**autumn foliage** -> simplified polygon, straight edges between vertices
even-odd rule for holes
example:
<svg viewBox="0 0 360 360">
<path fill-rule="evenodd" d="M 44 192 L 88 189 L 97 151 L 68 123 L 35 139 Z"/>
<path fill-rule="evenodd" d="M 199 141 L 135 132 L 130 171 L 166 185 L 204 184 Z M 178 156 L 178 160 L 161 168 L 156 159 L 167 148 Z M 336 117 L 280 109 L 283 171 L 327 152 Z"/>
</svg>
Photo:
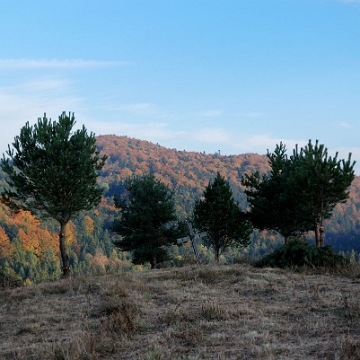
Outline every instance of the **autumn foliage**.
<svg viewBox="0 0 360 360">
<path fill-rule="evenodd" d="M 257 154 L 223 155 L 181 151 L 174 149 L 169 149 L 153 143 L 124 136 L 106 135 L 97 137 L 96 145 L 101 154 L 109 157 L 98 178 L 99 184 L 105 188 L 104 196 L 100 204 L 93 210 L 82 213 L 79 217 L 70 222 L 66 243 L 69 249 L 71 265 L 74 273 L 116 271 L 132 268 L 130 253 L 116 251 L 112 243 L 118 238 L 110 229 L 118 214 L 112 196 L 125 194 L 126 189 L 124 182 L 129 176 L 136 175 L 152 174 L 175 192 L 175 202 L 177 213 L 180 218 L 186 218 L 192 211 L 196 200 L 200 199 L 206 186 L 213 180 L 218 172 L 229 182 L 235 200 L 239 203 L 242 210 L 246 210 L 248 206 L 241 182 L 241 178 L 244 173 L 268 173 L 270 169 L 267 156 Z M 57 275 L 55 267 L 60 265 L 57 238 L 58 229 L 52 222 L 38 222 L 31 214 L 24 212 L 12 214 L 4 205 L 0 205 L 0 266 L 12 269 L 24 279 L 28 278 L 32 281 L 38 281 L 44 278 L 35 276 L 41 265 L 44 273 L 53 269 L 54 279 Z M 360 178 L 356 177 L 350 188 L 350 197 L 347 202 L 336 206 L 332 218 L 327 221 L 327 244 L 334 244 L 334 249 L 349 251 L 353 249 L 360 251 Z M 246 253 L 250 256 L 258 256 L 280 245 L 283 240 L 277 238 L 275 233 L 266 232 L 256 233 Z M 191 248 L 176 248 L 174 255 L 181 256 Z M 5 186 L 4 175 L 0 171 L 0 187 Z M 238 253 L 234 251 L 227 256 L 237 257 Z M 202 255 L 207 256 L 206 249 L 201 248 Z M 27 264 L 22 271 L 20 264 Z"/>
</svg>

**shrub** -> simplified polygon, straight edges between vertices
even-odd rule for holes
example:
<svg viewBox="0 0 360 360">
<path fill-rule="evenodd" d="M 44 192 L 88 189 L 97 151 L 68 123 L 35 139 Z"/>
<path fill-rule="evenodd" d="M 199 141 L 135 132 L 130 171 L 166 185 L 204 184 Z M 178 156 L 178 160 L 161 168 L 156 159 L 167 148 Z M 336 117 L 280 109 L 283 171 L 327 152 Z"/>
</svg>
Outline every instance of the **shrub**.
<svg viewBox="0 0 360 360">
<path fill-rule="evenodd" d="M 254 266 L 259 267 L 275 267 L 286 268 L 302 266 L 321 267 L 328 267 L 333 268 L 342 267 L 350 264 L 350 261 L 342 255 L 335 253 L 329 245 L 322 247 L 316 247 L 301 239 L 297 239 L 290 240 L 290 241 L 274 251 L 266 255 L 262 258 L 254 263 Z"/>
<path fill-rule="evenodd" d="M 1 268 L 0 270 L 0 289 L 4 289 L 18 287 L 21 285 L 21 281 L 19 277 L 14 273 L 14 274 L 9 273 L 5 273 Z"/>
</svg>

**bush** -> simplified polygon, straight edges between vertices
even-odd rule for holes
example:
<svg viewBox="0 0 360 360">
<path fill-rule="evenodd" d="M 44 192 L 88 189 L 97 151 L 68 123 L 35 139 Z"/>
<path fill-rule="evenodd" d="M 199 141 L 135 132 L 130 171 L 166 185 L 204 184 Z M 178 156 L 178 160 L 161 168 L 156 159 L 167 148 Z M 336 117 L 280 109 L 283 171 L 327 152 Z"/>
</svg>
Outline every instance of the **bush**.
<svg viewBox="0 0 360 360">
<path fill-rule="evenodd" d="M 14 273 L 15 274 L 9 274 L 5 273 L 1 268 L 0 270 L 0 289 L 5 289 L 18 287 L 21 285 L 21 281 L 19 277 Z"/>
<path fill-rule="evenodd" d="M 306 266 L 310 266 L 314 268 L 320 267 L 335 268 L 342 267 L 350 264 L 350 261 L 342 255 L 335 253 L 330 246 L 316 247 L 301 239 L 293 239 L 274 251 L 266 255 L 262 258 L 254 263 L 254 266 L 259 267 L 276 267 L 285 268 Z"/>
</svg>

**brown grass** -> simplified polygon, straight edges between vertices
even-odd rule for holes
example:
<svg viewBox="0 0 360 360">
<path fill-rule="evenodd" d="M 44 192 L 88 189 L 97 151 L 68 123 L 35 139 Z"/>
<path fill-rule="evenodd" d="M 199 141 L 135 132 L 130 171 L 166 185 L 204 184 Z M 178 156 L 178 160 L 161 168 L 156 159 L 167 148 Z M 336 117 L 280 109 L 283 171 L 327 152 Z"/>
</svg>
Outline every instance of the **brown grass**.
<svg viewBox="0 0 360 360">
<path fill-rule="evenodd" d="M 126 273 L 119 275 L 87 276 L 2 291 L 0 297 L 0 328 L 1 332 L 0 359 L 54 360 L 117 359 L 159 360 L 192 359 L 327 359 L 350 360 L 360 359 L 360 281 L 356 274 L 340 275 L 305 273 L 274 269 L 255 269 L 248 265 L 192 265 L 187 267 L 156 270 L 140 273 Z"/>
</svg>

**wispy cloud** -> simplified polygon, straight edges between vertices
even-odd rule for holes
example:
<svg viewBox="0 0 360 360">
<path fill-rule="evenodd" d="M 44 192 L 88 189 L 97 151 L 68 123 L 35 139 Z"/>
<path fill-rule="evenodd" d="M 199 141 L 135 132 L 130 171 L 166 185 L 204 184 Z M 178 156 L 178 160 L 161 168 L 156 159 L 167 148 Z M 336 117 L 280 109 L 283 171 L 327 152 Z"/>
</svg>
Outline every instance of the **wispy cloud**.
<svg viewBox="0 0 360 360">
<path fill-rule="evenodd" d="M 300 147 L 305 146 L 308 141 L 300 139 L 296 140 L 297 139 L 292 139 L 278 138 L 274 137 L 270 134 L 258 134 L 260 135 L 255 135 L 247 137 L 244 136 L 237 141 L 236 146 L 237 149 L 242 152 L 256 152 L 260 154 L 265 154 L 268 149 L 271 153 L 275 148 L 276 144 L 280 144 L 281 141 L 285 145 L 289 153 L 293 150 L 297 144 Z"/>
<path fill-rule="evenodd" d="M 25 59 L 0 59 L 0 69 L 32 69 L 55 68 L 88 68 L 99 67 L 118 66 L 130 64 L 130 62 L 122 61 L 99 61 L 93 60 L 71 59 L 63 59 L 65 60 L 53 59 L 49 60 L 45 59 L 41 60 Z"/>
<path fill-rule="evenodd" d="M 138 117 L 145 117 L 149 121 L 153 120 L 156 122 L 161 121 L 165 122 L 176 121 L 180 121 L 181 118 L 183 118 L 183 114 L 171 111 L 158 105 L 154 103 L 148 102 L 139 102 L 141 103 L 126 104 L 122 104 L 118 106 L 113 106 L 111 105 L 106 107 L 107 110 L 113 112 L 122 112 L 125 114 L 129 115 L 129 119 L 131 116 Z"/>
<path fill-rule="evenodd" d="M 112 134 L 123 135 L 155 142 L 165 141 L 170 140 L 174 143 L 178 144 L 179 148 L 192 149 L 196 148 L 205 149 L 212 149 L 216 143 L 216 149 L 223 149 L 226 154 L 233 154 L 251 152 L 256 152 L 260 154 L 265 154 L 267 150 L 272 151 L 278 143 L 283 142 L 287 147 L 290 153 L 297 143 L 300 147 L 306 145 L 308 141 L 300 140 L 275 138 L 269 134 L 256 135 L 250 136 L 234 134 L 223 128 L 213 128 L 207 127 L 199 129 L 180 130 L 174 130 L 170 124 L 165 122 L 149 122 L 145 124 L 134 124 L 127 122 L 102 122 L 89 120 L 85 123 L 98 135 Z"/>
<path fill-rule="evenodd" d="M 207 144 L 223 143 L 227 143 L 231 141 L 231 136 L 229 132 L 221 128 L 203 128 L 203 129 L 187 134 L 187 138 L 191 140 Z"/>
<path fill-rule="evenodd" d="M 224 111 L 220 110 L 209 109 L 209 110 L 202 112 L 199 113 L 200 116 L 205 117 L 217 117 L 222 115 Z"/>
<path fill-rule="evenodd" d="M 45 112 L 55 120 L 64 110 L 73 110 L 81 108 L 82 99 L 73 95 L 69 88 L 67 81 L 50 79 L 42 79 L 36 82 L 32 82 L 24 83 L 7 87 L 0 87 L 0 154 L 7 149 L 7 144 L 12 142 L 15 136 L 19 134 L 20 130 L 28 120 L 33 125 L 37 120 L 37 118 L 42 116 Z"/>
<path fill-rule="evenodd" d="M 135 104 L 126 104 L 122 105 L 117 108 L 118 110 L 130 113 L 136 115 L 155 115 L 159 114 L 159 109 L 157 105 L 152 103 L 139 103 Z"/>
<path fill-rule="evenodd" d="M 232 139 L 231 134 L 227 131 L 221 128 L 205 128 L 194 131 L 192 130 L 175 130 L 167 123 L 150 122 L 145 124 L 133 124 L 126 122 L 100 122 L 90 120 L 86 122 L 97 135 L 113 134 L 120 135 L 124 135 L 154 142 L 159 142 L 165 140 L 176 140 L 176 143 L 182 143 L 181 147 L 187 147 L 190 143 L 211 144 L 228 144 Z"/>
<path fill-rule="evenodd" d="M 40 79 L 42 80 L 28 82 L 0 88 L 1 93 L 8 92 L 17 93 L 17 94 L 25 92 L 33 93 L 37 91 L 52 90 L 63 89 L 69 86 L 70 82 L 66 80 L 48 79 Z"/>
<path fill-rule="evenodd" d="M 250 119 L 262 117 L 265 114 L 261 112 L 245 112 L 247 113 L 242 113 L 238 114 L 238 116 L 246 118 L 250 118 Z"/>
<path fill-rule="evenodd" d="M 41 106 L 42 110 L 48 104 L 61 103 L 66 101 L 72 104 L 79 99 L 71 95 L 69 88 L 70 82 L 65 80 L 47 79 L 46 78 L 35 81 L 28 82 L 6 87 L 0 87 L 0 101 L 1 105 L 0 110 L 0 114 L 5 110 L 11 111 L 17 113 L 24 111 L 26 113 L 32 112 L 30 110 Z"/>
<path fill-rule="evenodd" d="M 280 144 L 280 142 L 286 145 L 288 155 L 291 155 L 294 148 L 297 144 L 299 148 L 304 147 L 308 144 L 308 140 L 300 139 L 278 138 L 274 137 L 270 134 L 261 134 L 248 137 L 243 137 L 238 140 L 234 148 L 234 153 L 240 153 L 255 152 L 261 154 L 266 154 L 268 149 L 271 153 L 275 148 L 276 144 Z M 357 173 L 360 174 L 360 147 L 342 147 L 335 149 L 329 149 L 329 155 L 333 157 L 337 151 L 338 153 L 338 159 L 347 159 L 349 154 L 352 153 L 352 160 L 358 161 L 355 167 Z"/>
<path fill-rule="evenodd" d="M 332 0 L 332 2 L 342 3 L 348 5 L 352 5 L 358 8 L 359 8 L 360 4 L 360 0 Z"/>
<path fill-rule="evenodd" d="M 96 135 L 104 135 L 108 134 L 123 135 L 157 143 L 170 148 L 185 149 L 188 151 L 205 151 L 211 153 L 220 149 L 222 154 L 232 154 L 251 153 L 266 154 L 268 149 L 271 153 L 275 148 L 275 146 L 281 142 L 286 145 L 288 155 L 290 155 L 297 144 L 300 148 L 307 145 L 309 139 L 283 138 L 274 136 L 270 133 L 250 135 L 246 134 L 233 133 L 225 128 L 213 128 L 209 127 L 197 129 L 180 130 L 174 129 L 171 123 L 167 122 L 151 122 L 139 124 L 139 123 L 108 121 L 106 122 L 93 119 L 87 119 L 81 116 L 82 121 L 88 129 L 94 131 Z M 339 151 L 339 158 L 347 158 L 349 152 L 352 152 L 354 160 L 360 159 L 360 147 L 358 148 L 342 148 L 336 149 L 329 155 L 335 156 L 335 151 Z"/>
<path fill-rule="evenodd" d="M 154 142 L 158 142 L 162 140 L 167 140 L 183 138 L 186 134 L 186 132 L 182 131 L 171 130 L 167 123 L 159 123 L 151 122 L 143 124 L 134 124 L 127 122 L 116 122 L 112 121 L 110 122 L 106 122 L 88 119 L 85 123 L 96 135 L 114 134 L 119 136 L 124 135 L 131 137 L 137 138 Z"/>
<path fill-rule="evenodd" d="M 337 150 L 339 154 L 338 159 L 343 159 L 347 160 L 350 152 L 351 154 L 351 159 L 356 161 L 357 163 L 357 167 L 359 167 L 360 165 L 360 147 L 342 147 L 338 149 Z"/>
<path fill-rule="evenodd" d="M 350 123 L 346 122 L 339 122 L 338 125 L 339 126 L 343 128 L 349 129 L 353 129 L 354 128 Z"/>
</svg>

